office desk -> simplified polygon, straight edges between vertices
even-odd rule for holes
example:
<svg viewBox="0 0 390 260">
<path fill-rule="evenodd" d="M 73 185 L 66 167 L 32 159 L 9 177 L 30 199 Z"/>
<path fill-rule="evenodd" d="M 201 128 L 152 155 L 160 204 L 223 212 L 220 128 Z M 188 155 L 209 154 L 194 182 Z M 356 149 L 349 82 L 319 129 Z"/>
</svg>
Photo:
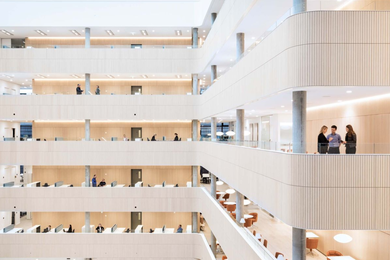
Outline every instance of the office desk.
<svg viewBox="0 0 390 260">
<path fill-rule="evenodd" d="M 320 237 L 312 232 L 306 232 L 306 238 L 318 238 Z"/>
<path fill-rule="evenodd" d="M 117 228 L 113 233 L 111 232 L 111 228 L 108 228 L 104 230 L 103 233 L 107 234 L 114 234 L 123 233 L 125 230 L 125 228 Z"/>
<path fill-rule="evenodd" d="M 165 187 L 166 188 L 173 188 L 175 185 L 166 184 Z M 153 187 L 162 188 L 163 188 L 162 185 L 156 185 Z"/>
<path fill-rule="evenodd" d="M 59 233 L 64 234 L 66 234 L 68 230 L 68 228 L 64 228 L 59 231 L 60 232 L 55 233 L 55 228 L 53 228 L 47 233 L 56 234 L 61 234 Z"/>
<path fill-rule="evenodd" d="M 235 202 L 224 202 L 225 205 L 234 205 L 237 203 Z"/>
<path fill-rule="evenodd" d="M 36 230 L 39 226 L 40 228 L 40 225 L 36 225 L 32 227 L 28 229 L 27 229 L 26 233 L 36 233 Z"/>
<path fill-rule="evenodd" d="M 24 229 L 20 228 L 13 228 L 13 229 L 7 232 L 6 234 L 12 234 L 19 233 Z M 2 230 L 1 228 L 0 233 L 3 233 L 3 229 Z"/>
<path fill-rule="evenodd" d="M 65 188 L 70 187 L 70 184 L 64 184 L 58 187 L 56 188 Z M 50 187 L 55 187 L 54 183 L 53 185 L 48 186 Z"/>
<path fill-rule="evenodd" d="M 142 233 L 143 229 L 143 225 L 138 225 L 136 229 L 135 228 L 135 233 Z"/>
<path fill-rule="evenodd" d="M 138 182 L 133 186 L 138 187 L 142 187 L 143 185 L 143 183 L 144 182 L 140 181 Z"/>
<path fill-rule="evenodd" d="M 192 225 L 187 225 L 186 229 L 186 233 L 192 233 Z"/>
<path fill-rule="evenodd" d="M 165 232 L 164 233 L 169 233 L 174 233 L 174 228 L 165 228 Z M 156 228 L 154 232 L 155 233 L 162 233 L 164 232 L 162 232 L 162 228 Z"/>
<path fill-rule="evenodd" d="M 124 184 L 117 184 L 116 186 L 112 187 L 109 185 L 104 186 L 104 188 L 121 188 L 125 186 Z"/>
<path fill-rule="evenodd" d="M 36 187 L 37 184 L 41 182 L 39 181 L 35 181 L 37 182 L 33 182 L 26 185 L 28 187 Z"/>
</svg>

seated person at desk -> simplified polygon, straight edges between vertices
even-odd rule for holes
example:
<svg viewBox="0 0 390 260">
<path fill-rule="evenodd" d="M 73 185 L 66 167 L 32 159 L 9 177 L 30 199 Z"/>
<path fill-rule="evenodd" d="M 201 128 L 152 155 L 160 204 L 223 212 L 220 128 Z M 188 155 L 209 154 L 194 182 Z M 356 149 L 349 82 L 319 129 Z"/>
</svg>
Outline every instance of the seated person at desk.
<svg viewBox="0 0 390 260">
<path fill-rule="evenodd" d="M 50 232 L 51 230 L 51 226 L 50 224 L 47 228 L 47 232 Z"/>
<path fill-rule="evenodd" d="M 70 223 L 68 230 L 67 229 L 66 233 L 74 233 L 72 232 L 73 228 L 72 230 L 72 226 Z"/>
<path fill-rule="evenodd" d="M 156 135 L 158 134 L 154 134 L 152 137 L 151 141 L 156 141 Z"/>
<path fill-rule="evenodd" d="M 180 224 L 178 228 L 177 227 L 177 232 L 175 233 L 183 233 L 182 225 Z"/>
<path fill-rule="evenodd" d="M 175 136 L 174 141 L 179 141 L 179 138 L 177 133 L 175 133 Z"/>
<path fill-rule="evenodd" d="M 153 233 L 155 231 L 152 229 L 150 229 L 149 233 Z"/>
<path fill-rule="evenodd" d="M 96 229 L 97 233 L 102 233 L 104 230 L 104 228 L 101 224 L 100 222 L 98 226 Z"/>
<path fill-rule="evenodd" d="M 107 185 L 106 184 L 105 179 L 101 179 L 103 180 L 99 183 L 98 187 L 102 187 Z"/>
</svg>

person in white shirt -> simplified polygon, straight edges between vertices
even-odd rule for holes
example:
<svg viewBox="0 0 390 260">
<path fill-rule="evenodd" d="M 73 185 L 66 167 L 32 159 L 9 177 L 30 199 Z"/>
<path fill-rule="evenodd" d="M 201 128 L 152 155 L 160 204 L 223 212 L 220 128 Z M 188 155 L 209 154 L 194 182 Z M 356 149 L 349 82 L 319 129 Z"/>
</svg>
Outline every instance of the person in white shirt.
<svg viewBox="0 0 390 260">
<path fill-rule="evenodd" d="M 123 141 L 128 141 L 128 139 L 127 139 L 125 134 L 123 134 Z"/>
</svg>

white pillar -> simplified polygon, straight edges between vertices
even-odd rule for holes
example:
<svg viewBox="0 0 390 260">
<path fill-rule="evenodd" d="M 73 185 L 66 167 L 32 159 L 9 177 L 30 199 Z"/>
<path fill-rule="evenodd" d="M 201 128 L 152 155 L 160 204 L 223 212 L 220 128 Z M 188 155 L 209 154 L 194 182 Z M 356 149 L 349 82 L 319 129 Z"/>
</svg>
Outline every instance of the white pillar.
<svg viewBox="0 0 390 260">
<path fill-rule="evenodd" d="M 198 85 L 198 74 L 192 74 L 192 95 L 197 95 L 199 94 Z"/>
<path fill-rule="evenodd" d="M 90 141 L 90 119 L 85 119 L 85 141 Z"/>
<path fill-rule="evenodd" d="M 307 10 L 307 0 L 293 0 L 293 4 L 292 15 L 300 13 L 308 11 Z"/>
<path fill-rule="evenodd" d="M 236 118 L 235 131 L 236 141 L 241 142 L 245 141 L 244 140 L 245 120 L 244 122 L 245 109 L 237 109 L 236 112 Z"/>
<path fill-rule="evenodd" d="M 85 28 L 85 48 L 90 48 L 90 28 Z"/>
<path fill-rule="evenodd" d="M 210 193 L 213 198 L 216 199 L 216 175 L 215 175 L 211 173 L 210 172 L 211 186 L 211 191 Z"/>
<path fill-rule="evenodd" d="M 307 99 L 307 95 L 306 91 L 293 91 L 293 109 L 292 113 L 293 115 L 293 125 L 292 129 L 293 141 L 293 153 L 306 153 L 306 113 Z M 293 260 L 306 260 L 306 230 L 293 227 L 292 241 L 293 245 Z"/>
<path fill-rule="evenodd" d="M 216 238 L 212 231 L 209 233 L 211 233 L 211 237 L 210 242 L 211 246 L 211 250 L 215 258 L 216 254 Z"/>
<path fill-rule="evenodd" d="M 90 212 L 85 212 L 85 233 L 89 233 L 91 232 L 90 227 Z"/>
<path fill-rule="evenodd" d="M 192 212 L 192 233 L 198 233 L 198 213 L 196 212 Z"/>
<path fill-rule="evenodd" d="M 217 65 L 211 65 L 211 84 L 215 83 L 214 82 L 217 78 Z"/>
<path fill-rule="evenodd" d="M 236 220 L 239 221 L 243 218 L 244 218 L 244 197 L 240 192 L 236 191 Z"/>
<path fill-rule="evenodd" d="M 216 141 L 217 139 L 216 133 L 217 131 L 217 118 L 215 117 L 211 117 L 211 141 Z"/>
<path fill-rule="evenodd" d="M 236 36 L 236 61 L 239 61 L 241 58 L 245 50 L 245 34 L 243 33 L 237 33 Z"/>
<path fill-rule="evenodd" d="M 198 48 L 198 28 L 192 28 L 192 48 Z"/>
<path fill-rule="evenodd" d="M 90 75 L 91 74 L 87 73 L 85 75 L 85 95 L 90 95 Z"/>
</svg>

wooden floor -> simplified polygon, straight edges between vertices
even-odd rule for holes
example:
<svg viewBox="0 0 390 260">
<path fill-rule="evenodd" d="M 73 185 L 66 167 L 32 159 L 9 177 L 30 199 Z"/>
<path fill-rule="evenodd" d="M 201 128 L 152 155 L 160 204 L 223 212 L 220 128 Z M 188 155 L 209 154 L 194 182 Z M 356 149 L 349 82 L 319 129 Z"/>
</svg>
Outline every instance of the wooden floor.
<svg viewBox="0 0 390 260">
<path fill-rule="evenodd" d="M 270 216 L 267 212 L 261 209 L 258 205 L 251 204 L 244 207 L 244 213 L 247 214 L 254 212 L 258 213 L 258 220 L 251 228 L 247 228 L 252 232 L 254 230 L 262 235 L 262 237 L 268 241 L 268 249 L 273 256 L 277 252 L 283 253 L 286 259 L 292 260 L 292 228 L 279 220 Z M 311 252 L 307 249 L 307 260 L 326 260 L 326 258 L 320 251 L 314 250 Z M 230 187 L 225 184 L 220 186 L 217 186 L 217 190 L 224 191 Z M 231 194 L 228 201 L 235 201 L 236 199 L 235 194 Z M 202 184 L 206 189 L 210 190 L 210 185 L 206 184 Z M 205 234 L 209 242 L 209 236 L 210 231 L 208 230 Z"/>
</svg>

